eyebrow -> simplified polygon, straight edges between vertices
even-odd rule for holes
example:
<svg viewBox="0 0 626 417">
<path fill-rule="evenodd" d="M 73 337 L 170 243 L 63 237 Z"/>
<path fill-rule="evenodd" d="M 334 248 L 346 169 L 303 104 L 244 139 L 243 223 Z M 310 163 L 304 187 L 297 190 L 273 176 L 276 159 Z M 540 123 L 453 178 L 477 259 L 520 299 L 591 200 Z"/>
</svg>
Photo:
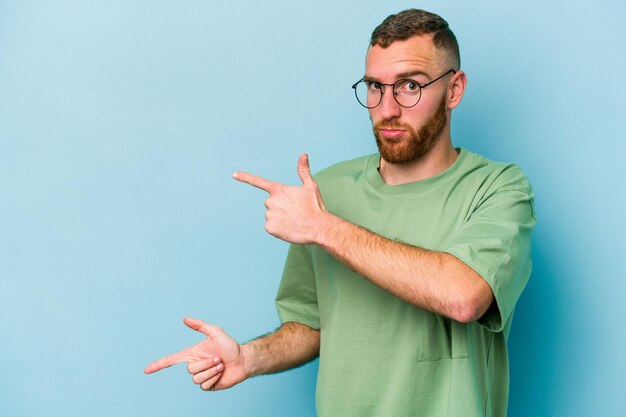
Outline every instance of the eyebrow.
<svg viewBox="0 0 626 417">
<path fill-rule="evenodd" d="M 410 77 L 418 75 L 424 76 L 430 80 L 430 75 L 421 70 L 415 70 L 413 71 L 405 72 L 397 74 L 396 76 L 396 80 Z M 365 81 L 378 82 L 380 81 L 376 79 L 376 78 L 365 75 L 364 78 Z"/>
<path fill-rule="evenodd" d="M 430 78 L 429 74 L 425 73 L 424 71 L 418 70 L 414 70 L 416 71 L 411 71 L 398 74 L 397 77 L 398 78 L 405 78 L 417 75 L 420 75 Z"/>
</svg>

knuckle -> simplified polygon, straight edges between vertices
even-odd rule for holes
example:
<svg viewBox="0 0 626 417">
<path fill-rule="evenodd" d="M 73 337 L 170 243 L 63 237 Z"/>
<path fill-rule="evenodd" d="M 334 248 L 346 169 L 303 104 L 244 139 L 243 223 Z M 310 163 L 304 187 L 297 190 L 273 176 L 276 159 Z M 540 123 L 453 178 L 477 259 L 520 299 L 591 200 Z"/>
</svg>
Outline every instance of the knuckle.
<svg viewBox="0 0 626 417">
<path fill-rule="evenodd" d="M 267 228 L 266 230 L 268 234 L 272 235 L 273 236 L 277 236 L 277 232 L 273 229 L 271 228 Z"/>
</svg>

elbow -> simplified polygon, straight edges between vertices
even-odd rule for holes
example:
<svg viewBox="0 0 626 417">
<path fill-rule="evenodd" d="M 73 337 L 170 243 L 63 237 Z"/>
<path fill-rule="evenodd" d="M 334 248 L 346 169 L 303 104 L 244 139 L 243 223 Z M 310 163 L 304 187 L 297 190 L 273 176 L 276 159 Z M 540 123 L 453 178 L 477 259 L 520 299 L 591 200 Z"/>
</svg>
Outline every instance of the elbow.
<svg viewBox="0 0 626 417">
<path fill-rule="evenodd" d="M 489 287 L 485 290 L 474 293 L 476 294 L 461 296 L 455 307 L 451 318 L 461 323 L 471 323 L 478 320 L 487 312 L 494 300 L 493 293 Z"/>
<path fill-rule="evenodd" d="M 484 313 L 480 307 L 474 303 L 466 303 L 466 304 L 457 308 L 455 313 L 452 319 L 453 319 L 461 323 L 471 323 L 477 321 Z"/>
<path fill-rule="evenodd" d="M 479 320 L 487 311 L 495 300 L 493 292 L 489 284 L 476 272 L 454 256 L 446 254 L 445 263 L 448 267 L 445 272 L 445 276 L 450 277 L 449 281 L 451 284 L 448 288 L 449 304 L 448 317 L 461 323 L 470 323 Z"/>
</svg>

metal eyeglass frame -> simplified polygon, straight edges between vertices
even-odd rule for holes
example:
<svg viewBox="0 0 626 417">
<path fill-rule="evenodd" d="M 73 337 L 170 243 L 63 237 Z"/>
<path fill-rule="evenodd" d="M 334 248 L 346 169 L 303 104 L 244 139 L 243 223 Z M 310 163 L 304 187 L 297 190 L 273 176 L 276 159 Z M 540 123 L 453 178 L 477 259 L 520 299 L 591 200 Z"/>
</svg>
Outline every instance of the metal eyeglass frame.
<svg viewBox="0 0 626 417">
<path fill-rule="evenodd" d="M 402 107 L 407 108 L 411 108 L 418 104 L 421 99 L 422 89 L 423 89 L 439 80 L 447 75 L 451 73 L 455 74 L 458 71 L 451 69 L 428 83 L 422 84 L 414 80 L 406 78 L 400 79 L 393 83 L 388 83 L 388 84 L 377 82 L 372 82 L 378 85 L 381 92 L 379 100 L 377 104 L 373 106 L 368 106 L 360 101 L 357 92 L 357 87 L 361 82 L 366 82 L 364 77 L 356 83 L 352 85 L 352 89 L 354 89 L 355 96 L 358 102 L 364 107 L 368 109 L 372 109 L 378 106 L 382 101 L 383 96 L 385 92 L 384 86 L 391 86 L 394 93 L 393 97 L 398 104 Z M 410 106 L 406 106 L 400 103 L 397 99 L 395 89 L 397 84 L 409 81 L 416 83 L 420 88 L 419 92 L 419 96 L 417 100 L 414 104 Z"/>
</svg>

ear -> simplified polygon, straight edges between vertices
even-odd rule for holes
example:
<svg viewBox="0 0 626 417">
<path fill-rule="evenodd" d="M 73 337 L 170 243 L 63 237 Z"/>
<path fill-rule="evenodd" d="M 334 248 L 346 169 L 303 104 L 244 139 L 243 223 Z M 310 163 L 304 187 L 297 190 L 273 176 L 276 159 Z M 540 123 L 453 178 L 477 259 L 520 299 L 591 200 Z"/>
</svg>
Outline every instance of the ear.
<svg viewBox="0 0 626 417">
<path fill-rule="evenodd" d="M 467 83 L 467 78 L 465 73 L 461 70 L 458 70 L 452 77 L 449 84 L 448 95 L 448 108 L 453 109 L 457 107 L 460 103 L 465 91 Z"/>
</svg>

